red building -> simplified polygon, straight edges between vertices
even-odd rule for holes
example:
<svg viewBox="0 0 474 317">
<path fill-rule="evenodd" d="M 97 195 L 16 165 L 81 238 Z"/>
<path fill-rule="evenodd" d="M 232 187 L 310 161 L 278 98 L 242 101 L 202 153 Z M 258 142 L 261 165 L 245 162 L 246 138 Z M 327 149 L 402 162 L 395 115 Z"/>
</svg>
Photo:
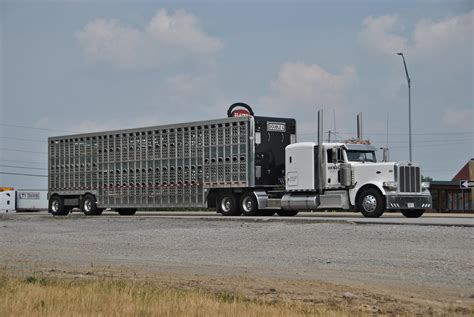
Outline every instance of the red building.
<svg viewBox="0 0 474 317">
<path fill-rule="evenodd" d="M 461 189 L 460 184 L 462 180 L 474 180 L 474 158 L 471 158 L 465 165 L 454 177 L 451 181 L 431 181 L 430 190 L 433 200 L 433 212 L 474 212 L 474 188 L 468 189 Z"/>
</svg>

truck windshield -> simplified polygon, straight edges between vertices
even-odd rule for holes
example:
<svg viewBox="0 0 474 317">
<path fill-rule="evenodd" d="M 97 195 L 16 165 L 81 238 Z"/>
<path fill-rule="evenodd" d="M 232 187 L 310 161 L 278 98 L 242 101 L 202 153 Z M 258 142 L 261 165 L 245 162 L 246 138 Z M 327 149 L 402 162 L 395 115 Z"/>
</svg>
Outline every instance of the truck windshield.
<svg viewBox="0 0 474 317">
<path fill-rule="evenodd" d="M 376 162 L 375 152 L 371 151 L 361 151 L 349 150 L 346 152 L 349 161 L 368 162 Z"/>
</svg>

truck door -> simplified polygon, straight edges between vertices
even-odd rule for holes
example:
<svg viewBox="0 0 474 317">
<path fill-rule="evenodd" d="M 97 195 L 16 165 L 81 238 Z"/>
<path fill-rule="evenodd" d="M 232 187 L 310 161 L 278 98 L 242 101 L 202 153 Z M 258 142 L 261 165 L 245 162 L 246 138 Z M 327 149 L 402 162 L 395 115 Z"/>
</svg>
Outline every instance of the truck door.
<svg viewBox="0 0 474 317">
<path fill-rule="evenodd" d="M 325 188 L 338 188 L 342 187 L 341 183 L 340 174 L 340 164 L 344 163 L 341 148 L 335 147 L 330 148 L 326 148 L 325 155 L 325 162 L 324 166 L 325 176 Z"/>
</svg>

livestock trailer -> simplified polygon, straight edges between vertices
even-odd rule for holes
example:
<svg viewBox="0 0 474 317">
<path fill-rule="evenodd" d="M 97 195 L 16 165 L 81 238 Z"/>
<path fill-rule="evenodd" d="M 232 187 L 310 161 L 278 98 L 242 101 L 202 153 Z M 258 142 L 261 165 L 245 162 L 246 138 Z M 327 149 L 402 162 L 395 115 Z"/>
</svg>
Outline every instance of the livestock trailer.
<svg viewBox="0 0 474 317">
<path fill-rule="evenodd" d="M 106 208 L 113 208 L 121 214 L 132 214 L 139 208 L 184 207 L 217 207 L 218 211 L 226 214 L 226 201 L 218 201 L 223 193 L 241 193 L 252 189 L 276 190 L 283 191 L 285 186 L 285 147 L 296 141 L 296 123 L 294 119 L 247 115 L 246 110 L 230 111 L 237 107 L 252 110 L 244 104 L 233 104 L 228 112 L 229 118 L 120 130 L 52 137 L 48 138 L 48 195 L 50 212 L 56 215 L 67 215 L 73 208 L 80 207 L 85 214 L 99 214 Z"/>
</svg>

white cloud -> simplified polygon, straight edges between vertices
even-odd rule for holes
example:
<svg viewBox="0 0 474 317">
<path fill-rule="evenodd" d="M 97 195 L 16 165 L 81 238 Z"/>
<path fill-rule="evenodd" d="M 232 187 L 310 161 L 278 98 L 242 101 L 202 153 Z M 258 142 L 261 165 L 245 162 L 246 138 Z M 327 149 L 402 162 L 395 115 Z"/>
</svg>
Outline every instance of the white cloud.
<svg viewBox="0 0 474 317">
<path fill-rule="evenodd" d="M 421 20 L 416 23 L 412 32 L 407 36 L 396 34 L 403 26 L 398 15 L 388 15 L 376 17 L 368 16 L 363 22 L 363 29 L 359 35 L 360 41 L 370 50 L 379 54 L 392 56 L 396 53 L 401 51 L 410 55 L 414 58 L 423 59 L 434 57 L 445 56 L 446 53 L 451 56 L 456 55 L 472 58 L 473 31 L 474 10 L 469 11 L 471 12 L 455 16 L 448 17 L 437 21 L 426 19 Z"/>
<path fill-rule="evenodd" d="M 146 28 L 146 32 L 149 36 L 165 46 L 174 47 L 178 49 L 188 50 L 192 53 L 201 54 L 205 55 L 214 53 L 222 47 L 220 41 L 208 35 L 202 31 L 198 19 L 193 15 L 181 10 L 177 11 L 174 16 L 168 15 L 166 10 L 159 10 L 150 22 Z"/>
<path fill-rule="evenodd" d="M 375 49 L 379 53 L 392 55 L 396 52 L 402 51 L 406 52 L 408 40 L 402 36 L 390 33 L 395 30 L 399 17 L 396 15 L 384 15 L 386 16 L 374 17 L 370 16 L 364 19 L 363 24 L 364 28 L 360 36 L 362 41 L 367 47 Z"/>
<path fill-rule="evenodd" d="M 351 106 L 349 99 L 350 90 L 354 87 L 357 77 L 355 69 L 351 66 L 347 66 L 339 73 L 333 73 L 316 64 L 306 64 L 302 62 L 287 62 L 281 65 L 277 77 L 271 82 L 270 91 L 267 95 L 259 98 L 257 111 L 260 113 L 275 114 L 279 116 L 288 116 L 297 120 L 298 130 L 298 137 L 302 140 L 314 140 L 316 135 L 316 109 L 325 109 L 331 112 L 335 110 L 338 117 L 345 120 L 348 108 Z M 326 114 L 326 121 L 330 117 Z M 327 126 L 332 128 L 332 124 Z"/>
<path fill-rule="evenodd" d="M 121 25 L 115 20 L 98 19 L 87 24 L 81 31 L 77 32 L 76 36 L 82 49 L 87 56 L 94 60 L 109 63 L 120 68 L 154 68 L 175 63 L 179 61 L 190 59 L 195 61 L 204 60 L 211 57 L 221 49 L 222 45 L 220 40 L 205 33 L 202 29 L 197 17 L 181 9 L 172 14 L 168 14 L 166 10 L 162 9 L 157 12 L 143 29 L 139 29 Z"/>
<path fill-rule="evenodd" d="M 431 53 L 441 50 L 445 51 L 447 50 L 454 51 L 458 49 L 466 48 L 466 52 L 472 57 L 473 33 L 474 9 L 466 14 L 455 16 L 436 22 L 428 20 L 421 20 L 416 26 L 413 33 L 413 49 L 418 53 Z"/>
<path fill-rule="evenodd" d="M 336 107 L 341 105 L 342 96 L 356 78 L 355 70 L 352 66 L 348 66 L 339 74 L 334 74 L 324 69 L 320 66 L 316 64 L 309 65 L 301 62 L 288 62 L 281 65 L 276 79 L 272 80 L 270 94 L 261 98 L 261 103 L 273 109 L 278 108 L 284 110 L 292 109 L 296 106 L 305 107 L 313 107 L 316 105 L 328 107 Z"/>
</svg>

